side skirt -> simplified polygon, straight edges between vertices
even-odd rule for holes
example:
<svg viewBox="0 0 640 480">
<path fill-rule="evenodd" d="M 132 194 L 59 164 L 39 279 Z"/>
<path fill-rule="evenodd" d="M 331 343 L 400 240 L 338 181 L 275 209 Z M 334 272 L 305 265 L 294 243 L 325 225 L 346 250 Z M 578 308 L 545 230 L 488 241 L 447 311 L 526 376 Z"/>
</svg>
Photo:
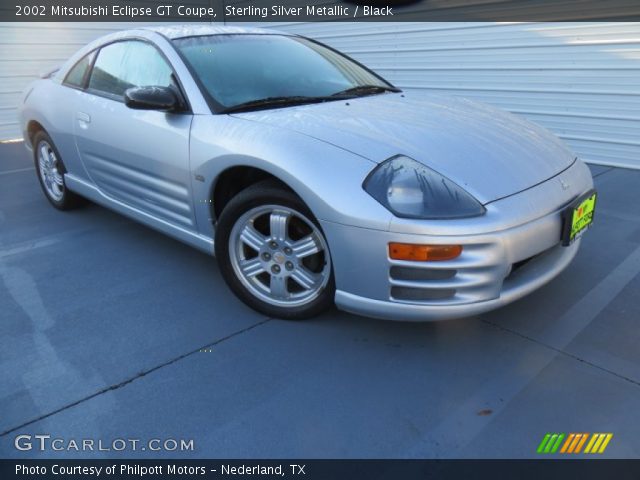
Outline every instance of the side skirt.
<svg viewBox="0 0 640 480">
<path fill-rule="evenodd" d="M 203 252 L 210 255 L 214 256 L 214 243 L 212 238 L 200 234 L 166 222 L 136 208 L 131 207 L 119 201 L 106 196 L 96 187 L 68 173 L 65 176 L 65 184 L 70 190 L 79 194 L 94 202 L 119 213 L 160 232 L 166 234 Z"/>
</svg>

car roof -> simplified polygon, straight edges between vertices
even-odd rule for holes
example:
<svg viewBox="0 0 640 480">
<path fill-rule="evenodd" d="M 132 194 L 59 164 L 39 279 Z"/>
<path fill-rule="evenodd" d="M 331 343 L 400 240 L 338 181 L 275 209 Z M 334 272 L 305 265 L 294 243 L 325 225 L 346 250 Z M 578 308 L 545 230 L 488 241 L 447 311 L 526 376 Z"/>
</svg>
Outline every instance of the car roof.
<svg viewBox="0 0 640 480">
<path fill-rule="evenodd" d="M 184 25 L 170 25 L 143 27 L 140 29 L 153 31 L 162 35 L 170 39 L 174 39 L 186 37 L 214 35 L 235 34 L 270 34 L 291 35 L 289 33 L 266 29 L 249 27 L 229 26 L 203 25 L 192 25 L 186 24 Z"/>
</svg>

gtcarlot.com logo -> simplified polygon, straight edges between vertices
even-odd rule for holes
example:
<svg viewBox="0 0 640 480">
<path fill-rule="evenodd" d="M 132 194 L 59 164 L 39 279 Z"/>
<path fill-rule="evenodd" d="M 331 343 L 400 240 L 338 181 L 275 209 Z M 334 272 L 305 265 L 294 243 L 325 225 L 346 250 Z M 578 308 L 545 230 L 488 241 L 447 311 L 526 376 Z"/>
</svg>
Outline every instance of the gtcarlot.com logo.
<svg viewBox="0 0 640 480">
<path fill-rule="evenodd" d="M 581 453 L 590 454 L 602 454 L 605 450 L 613 437 L 613 433 L 571 433 L 567 434 L 563 433 L 547 433 L 544 436 L 537 449 L 537 453 L 542 454 L 553 454 L 557 453 L 564 454 L 577 454 Z"/>
<path fill-rule="evenodd" d="M 194 440 L 175 439 L 171 438 L 163 439 L 156 438 L 144 441 L 136 438 L 119 438 L 108 440 L 87 438 L 75 439 L 55 438 L 48 434 L 39 434 L 33 435 L 23 434 L 15 437 L 14 445 L 17 450 L 26 451 L 34 450 L 45 451 L 117 451 L 190 451 L 194 451 Z"/>
</svg>

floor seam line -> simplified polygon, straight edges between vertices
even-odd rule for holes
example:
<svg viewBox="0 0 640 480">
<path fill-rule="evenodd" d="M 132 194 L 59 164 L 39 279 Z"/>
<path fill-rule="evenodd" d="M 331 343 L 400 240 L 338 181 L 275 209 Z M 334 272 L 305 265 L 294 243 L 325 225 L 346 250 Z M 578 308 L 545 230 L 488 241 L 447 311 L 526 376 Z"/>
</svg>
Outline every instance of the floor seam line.
<svg viewBox="0 0 640 480">
<path fill-rule="evenodd" d="M 609 168 L 594 175 L 593 174 L 593 178 L 595 178 L 610 172 L 610 171 L 614 169 L 614 167 L 609 167 Z"/>
<path fill-rule="evenodd" d="M 538 345 L 588 365 L 626 381 L 640 387 L 640 382 L 611 370 L 593 363 L 576 355 L 570 353 L 566 351 L 540 341 L 521 333 L 486 320 L 481 320 L 485 323 L 503 331 L 510 333 L 532 342 Z"/>
<path fill-rule="evenodd" d="M 119 389 L 139 379 L 170 365 L 178 362 L 204 349 L 213 347 L 244 333 L 263 325 L 274 319 L 269 317 L 238 331 L 232 333 L 215 341 L 173 358 L 160 364 L 139 373 L 117 384 L 111 385 L 69 404 L 63 406 L 55 410 L 23 423 L 0 433 L 1 438 L 20 429 L 32 424 L 50 417 L 54 415 L 97 397 L 105 393 Z"/>
</svg>

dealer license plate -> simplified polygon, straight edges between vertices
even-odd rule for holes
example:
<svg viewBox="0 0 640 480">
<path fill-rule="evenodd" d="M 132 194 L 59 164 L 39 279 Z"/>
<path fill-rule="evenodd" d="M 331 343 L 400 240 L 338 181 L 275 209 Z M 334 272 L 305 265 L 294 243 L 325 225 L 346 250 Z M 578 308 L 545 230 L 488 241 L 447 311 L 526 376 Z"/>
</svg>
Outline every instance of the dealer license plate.
<svg viewBox="0 0 640 480">
<path fill-rule="evenodd" d="M 596 190 L 591 190 L 568 206 L 563 213 L 563 221 L 562 246 L 569 246 L 576 240 L 581 237 L 584 233 L 593 223 L 594 214 L 597 196 Z"/>
</svg>

